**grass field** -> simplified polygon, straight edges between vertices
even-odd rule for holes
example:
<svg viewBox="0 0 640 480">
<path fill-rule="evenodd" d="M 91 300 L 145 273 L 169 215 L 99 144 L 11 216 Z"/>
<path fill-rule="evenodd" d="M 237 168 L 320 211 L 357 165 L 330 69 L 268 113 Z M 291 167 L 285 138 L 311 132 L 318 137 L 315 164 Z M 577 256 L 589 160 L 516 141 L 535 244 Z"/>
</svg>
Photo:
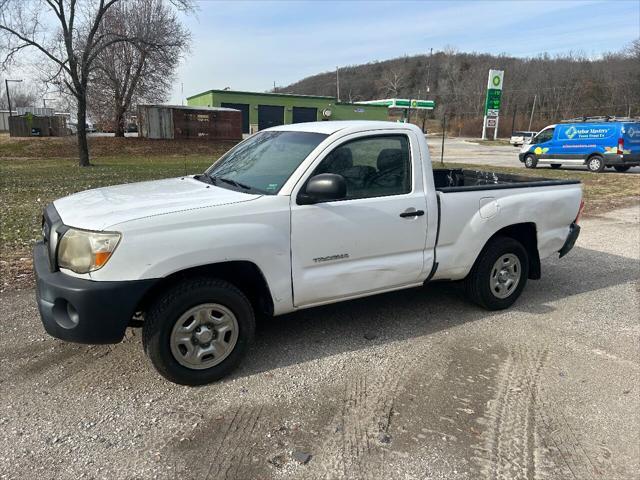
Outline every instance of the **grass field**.
<svg viewBox="0 0 640 480">
<path fill-rule="evenodd" d="M 52 142 L 42 141 L 48 139 L 28 139 L 20 142 L 19 148 L 0 136 L 0 265 L 4 287 L 0 285 L 0 290 L 30 282 L 31 274 L 30 249 L 40 235 L 42 209 L 48 203 L 58 198 L 83 190 L 116 184 L 171 177 L 202 172 L 229 148 L 230 144 L 215 145 L 209 142 L 157 142 L 138 139 L 123 139 L 103 138 L 94 143 L 93 167 L 79 168 L 73 156 L 73 144 L 67 139 Z M 640 176 L 634 175 L 602 174 L 548 169 L 527 170 L 522 167 L 505 168 L 485 167 L 490 170 L 553 178 L 574 178 L 583 181 L 588 214 L 636 201 L 640 195 Z M 449 164 L 446 168 L 484 168 L 477 165 Z"/>
</svg>

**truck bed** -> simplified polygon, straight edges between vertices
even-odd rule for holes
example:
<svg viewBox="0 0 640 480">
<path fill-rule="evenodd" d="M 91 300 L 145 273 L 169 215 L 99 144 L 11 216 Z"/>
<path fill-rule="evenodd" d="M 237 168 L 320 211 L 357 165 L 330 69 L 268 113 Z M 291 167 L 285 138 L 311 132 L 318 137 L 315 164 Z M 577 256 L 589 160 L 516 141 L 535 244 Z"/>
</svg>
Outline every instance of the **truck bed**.
<svg viewBox="0 0 640 480">
<path fill-rule="evenodd" d="M 538 187 L 562 185 L 577 184 L 581 182 L 577 180 L 554 180 L 540 177 L 536 177 L 487 171 L 463 169 L 434 169 L 433 171 L 436 190 L 444 193 L 470 191 L 501 189 Z"/>
</svg>

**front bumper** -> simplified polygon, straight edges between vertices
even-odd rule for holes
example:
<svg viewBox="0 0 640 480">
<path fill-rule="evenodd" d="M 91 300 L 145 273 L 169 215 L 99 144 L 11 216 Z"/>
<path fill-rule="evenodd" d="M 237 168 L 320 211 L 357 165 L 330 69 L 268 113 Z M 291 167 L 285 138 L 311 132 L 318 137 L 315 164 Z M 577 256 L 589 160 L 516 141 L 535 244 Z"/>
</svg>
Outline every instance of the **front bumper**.
<svg viewBox="0 0 640 480">
<path fill-rule="evenodd" d="M 577 223 L 572 223 L 570 227 L 569 233 L 565 242 L 563 246 L 559 251 L 559 257 L 561 258 L 567 254 L 574 246 L 576 242 L 580 232 L 580 227 Z"/>
<path fill-rule="evenodd" d="M 117 343 L 121 341 L 128 325 L 137 308 L 142 297 L 156 281 L 155 279 L 130 281 L 95 281 L 73 277 L 58 271 L 52 271 L 45 243 L 38 242 L 33 253 L 37 287 L 37 303 L 45 330 L 52 336 L 67 341 L 94 344 Z"/>
</svg>

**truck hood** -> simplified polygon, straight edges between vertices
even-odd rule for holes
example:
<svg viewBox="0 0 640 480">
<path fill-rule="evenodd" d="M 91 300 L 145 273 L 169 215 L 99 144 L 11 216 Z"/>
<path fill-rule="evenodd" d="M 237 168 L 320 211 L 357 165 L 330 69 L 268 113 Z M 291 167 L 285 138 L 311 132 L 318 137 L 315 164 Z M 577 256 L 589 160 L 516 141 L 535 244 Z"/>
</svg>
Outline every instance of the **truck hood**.
<svg viewBox="0 0 640 480">
<path fill-rule="evenodd" d="M 176 178 L 112 186 L 84 191 L 57 200 L 53 203 L 65 225 L 90 230 L 102 230 L 119 223 L 142 218 L 198 208 L 204 208 L 253 200 L 261 196 L 218 187 L 201 182 L 191 177 Z"/>
</svg>

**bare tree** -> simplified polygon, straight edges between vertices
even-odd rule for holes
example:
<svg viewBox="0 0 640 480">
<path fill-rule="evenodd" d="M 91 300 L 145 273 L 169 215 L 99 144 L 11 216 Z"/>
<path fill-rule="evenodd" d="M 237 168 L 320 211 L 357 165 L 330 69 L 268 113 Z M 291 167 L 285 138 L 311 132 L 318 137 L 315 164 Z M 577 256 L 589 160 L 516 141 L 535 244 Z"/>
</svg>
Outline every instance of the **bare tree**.
<svg viewBox="0 0 640 480">
<path fill-rule="evenodd" d="M 13 84 L 10 93 L 11 102 L 12 106 L 12 110 L 18 107 L 28 107 L 35 106 L 39 96 L 34 86 L 28 84 L 24 87 L 22 83 L 20 84 Z M 0 109 L 7 109 L 8 107 L 7 96 L 4 81 L 0 85 Z"/>
<path fill-rule="evenodd" d="M 43 61 L 54 67 L 49 76 L 49 81 L 58 80 L 65 90 L 73 96 L 77 107 L 79 166 L 90 166 L 86 127 L 88 86 L 97 59 L 104 50 L 114 45 L 140 40 L 102 27 L 105 17 L 115 5 L 123 0 L 0 0 L 0 48 L 2 52 L 2 66 L 7 67 L 22 50 L 30 50 L 38 52 Z M 188 0 L 172 0 L 178 6 L 191 2 Z"/>
<path fill-rule="evenodd" d="M 115 126 L 115 136 L 124 136 L 125 116 L 130 110 L 133 102 L 157 102 L 165 100 L 173 82 L 175 70 L 182 56 L 188 48 L 190 41 L 190 33 L 181 25 L 174 10 L 162 0 L 132 0 L 117 5 L 108 12 L 98 32 L 116 32 L 123 37 L 137 39 L 133 42 L 114 44 L 104 49 L 97 57 L 90 84 L 89 97 L 89 109 L 95 117 L 104 118 L 109 117 Z"/>
<path fill-rule="evenodd" d="M 341 78 L 351 91 L 351 97 L 366 100 L 385 98 L 390 95 L 413 96 L 424 90 L 428 74 L 430 92 L 419 96 L 436 100 L 436 111 L 432 113 L 437 118 L 446 108 L 447 124 L 465 134 L 479 134 L 487 91 L 487 76 L 489 69 L 505 70 L 505 86 L 502 94 L 501 117 L 514 121 L 514 129 L 527 129 L 535 97 L 536 101 L 532 128 L 539 129 L 563 119 L 587 115 L 640 115 L 640 38 L 636 40 L 623 50 L 606 54 L 594 59 L 579 52 L 571 52 L 555 56 L 544 54 L 531 58 L 518 58 L 501 55 L 459 52 L 452 48 L 426 56 L 404 57 L 341 68 Z M 334 84 L 334 72 L 325 72 L 302 80 L 286 87 L 286 92 L 321 95 L 332 95 Z"/>
<path fill-rule="evenodd" d="M 405 76 L 403 71 L 392 70 L 387 72 L 386 72 L 382 79 L 383 83 L 383 87 L 386 93 L 392 97 L 397 97 L 400 91 L 404 85 L 404 78 Z"/>
</svg>

